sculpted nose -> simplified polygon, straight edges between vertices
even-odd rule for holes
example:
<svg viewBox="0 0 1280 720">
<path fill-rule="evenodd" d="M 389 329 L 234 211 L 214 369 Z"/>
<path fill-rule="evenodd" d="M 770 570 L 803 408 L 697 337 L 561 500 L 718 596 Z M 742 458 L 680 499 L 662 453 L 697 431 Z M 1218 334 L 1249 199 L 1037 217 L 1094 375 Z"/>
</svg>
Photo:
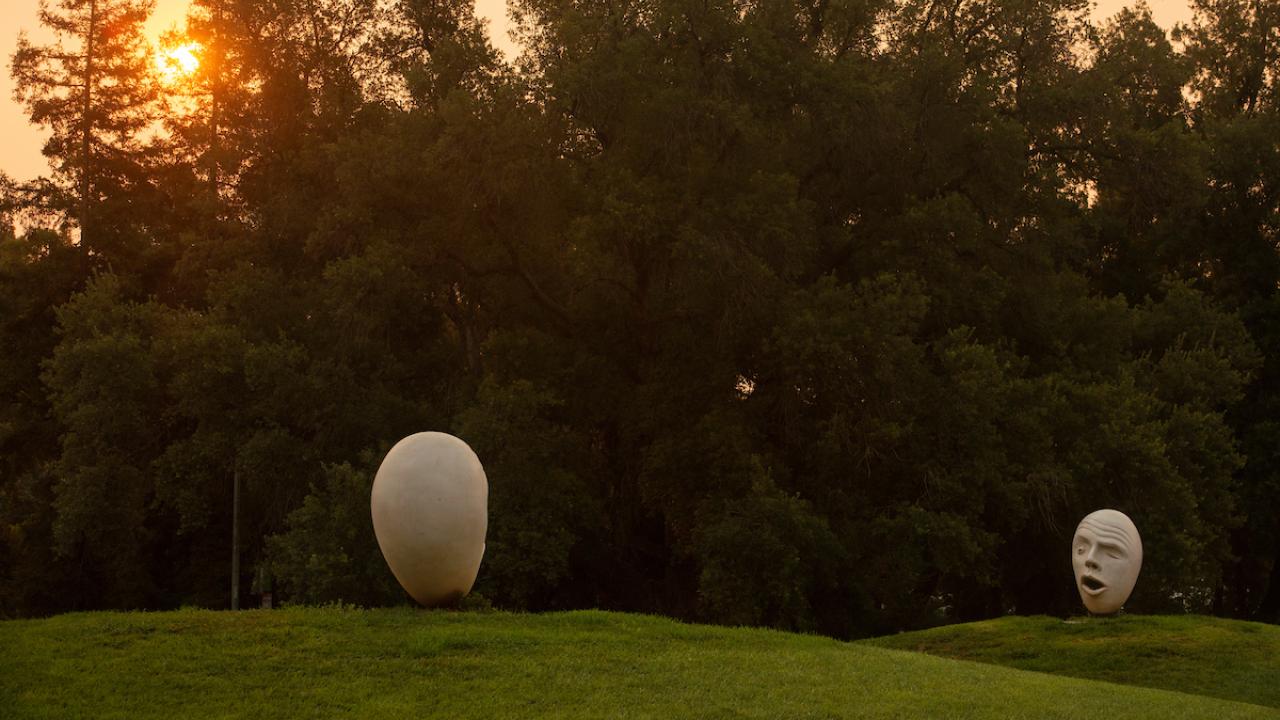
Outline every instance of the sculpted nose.
<svg viewBox="0 0 1280 720">
<path fill-rule="evenodd" d="M 1091 553 L 1085 561 L 1085 565 L 1086 569 L 1093 570 L 1099 570 L 1100 566 L 1096 560 L 1092 553 Z"/>
</svg>

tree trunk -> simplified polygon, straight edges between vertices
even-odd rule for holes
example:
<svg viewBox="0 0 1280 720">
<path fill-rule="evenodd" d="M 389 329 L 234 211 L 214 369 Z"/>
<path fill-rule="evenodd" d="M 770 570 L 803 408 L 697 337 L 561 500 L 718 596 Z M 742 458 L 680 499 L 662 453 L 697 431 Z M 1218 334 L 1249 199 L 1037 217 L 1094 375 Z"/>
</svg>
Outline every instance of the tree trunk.
<svg viewBox="0 0 1280 720">
<path fill-rule="evenodd" d="M 231 607 L 233 611 L 239 609 L 240 589 L 240 522 L 239 517 L 240 495 L 240 480 L 238 468 L 233 471 L 233 507 L 232 540 L 231 596 Z"/>
<path fill-rule="evenodd" d="M 82 92 L 80 132 L 80 172 L 78 193 L 79 197 L 78 219 L 80 227 L 82 245 L 87 244 L 90 234 L 89 223 L 90 201 L 90 169 L 92 162 L 92 138 L 91 114 L 95 59 L 95 42 L 98 31 L 97 27 L 98 17 L 97 13 L 98 7 L 96 0 L 91 0 L 89 24 L 85 39 L 84 64 L 82 79 Z"/>
<path fill-rule="evenodd" d="M 221 208 L 218 200 L 220 196 L 219 135 L 220 113 L 220 103 L 222 91 L 223 55 L 221 32 L 223 19 L 223 3 L 219 0 L 213 7 L 213 27 L 211 35 L 210 62 L 211 66 L 210 85 L 210 105 L 208 161 L 209 189 L 215 208 Z"/>
</svg>

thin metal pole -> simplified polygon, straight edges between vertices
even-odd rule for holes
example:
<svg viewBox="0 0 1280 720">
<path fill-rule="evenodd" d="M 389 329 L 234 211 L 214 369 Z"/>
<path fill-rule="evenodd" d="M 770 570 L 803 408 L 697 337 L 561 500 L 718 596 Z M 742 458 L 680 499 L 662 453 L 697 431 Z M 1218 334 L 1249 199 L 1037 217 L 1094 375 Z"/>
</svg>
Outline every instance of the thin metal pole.
<svg viewBox="0 0 1280 720">
<path fill-rule="evenodd" d="M 240 525 L 239 516 L 240 494 L 240 480 L 238 466 L 233 470 L 233 513 L 232 546 L 231 593 L 231 610 L 239 610 L 240 584 Z"/>
</svg>

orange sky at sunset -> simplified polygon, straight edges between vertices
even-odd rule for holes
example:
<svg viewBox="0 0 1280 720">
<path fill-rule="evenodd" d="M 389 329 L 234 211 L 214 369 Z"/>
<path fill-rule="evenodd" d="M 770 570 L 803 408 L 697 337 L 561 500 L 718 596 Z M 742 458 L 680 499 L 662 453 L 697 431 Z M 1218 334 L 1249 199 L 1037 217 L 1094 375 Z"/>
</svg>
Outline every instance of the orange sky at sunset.
<svg viewBox="0 0 1280 720">
<path fill-rule="evenodd" d="M 0 0 L 0 55 L 3 59 L 3 70 L 0 74 L 0 170 L 17 180 L 28 180 L 46 171 L 47 167 L 39 149 L 45 136 L 40 130 L 29 125 L 22 108 L 12 98 L 13 84 L 9 74 L 9 62 L 15 47 L 19 30 L 26 30 L 37 40 L 43 36 L 37 21 L 38 0 Z M 490 19 L 490 29 L 496 45 L 510 53 L 512 48 L 506 36 L 508 23 L 505 14 L 505 0 L 478 0 L 479 14 Z M 180 24 L 189 0 L 157 0 L 155 14 L 147 26 L 153 39 L 163 31 Z M 1177 22 L 1189 20 L 1190 16 L 1186 0 L 1149 0 L 1156 20 L 1167 29 Z M 1100 17 L 1108 16 L 1132 2 L 1128 0 L 1099 0 L 1096 14 Z"/>
</svg>

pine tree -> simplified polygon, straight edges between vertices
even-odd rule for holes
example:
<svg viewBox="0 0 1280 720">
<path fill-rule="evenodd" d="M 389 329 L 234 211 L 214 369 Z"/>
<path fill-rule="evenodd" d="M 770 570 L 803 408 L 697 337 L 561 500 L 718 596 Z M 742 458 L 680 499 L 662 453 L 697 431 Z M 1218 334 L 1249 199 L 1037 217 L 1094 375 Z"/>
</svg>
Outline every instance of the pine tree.
<svg viewBox="0 0 1280 720">
<path fill-rule="evenodd" d="M 42 150 L 52 165 L 53 180 L 44 201 L 79 228 L 82 247 L 108 264 L 138 249 L 131 241 L 149 218 L 142 206 L 156 193 L 146 171 L 151 148 L 145 136 L 156 119 L 157 90 L 142 27 L 153 8 L 155 0 L 41 0 L 40 22 L 55 34 L 54 42 L 39 46 L 23 33 L 11 61 L 17 99 L 24 104 L 32 123 L 48 130 L 52 134 Z"/>
</svg>

